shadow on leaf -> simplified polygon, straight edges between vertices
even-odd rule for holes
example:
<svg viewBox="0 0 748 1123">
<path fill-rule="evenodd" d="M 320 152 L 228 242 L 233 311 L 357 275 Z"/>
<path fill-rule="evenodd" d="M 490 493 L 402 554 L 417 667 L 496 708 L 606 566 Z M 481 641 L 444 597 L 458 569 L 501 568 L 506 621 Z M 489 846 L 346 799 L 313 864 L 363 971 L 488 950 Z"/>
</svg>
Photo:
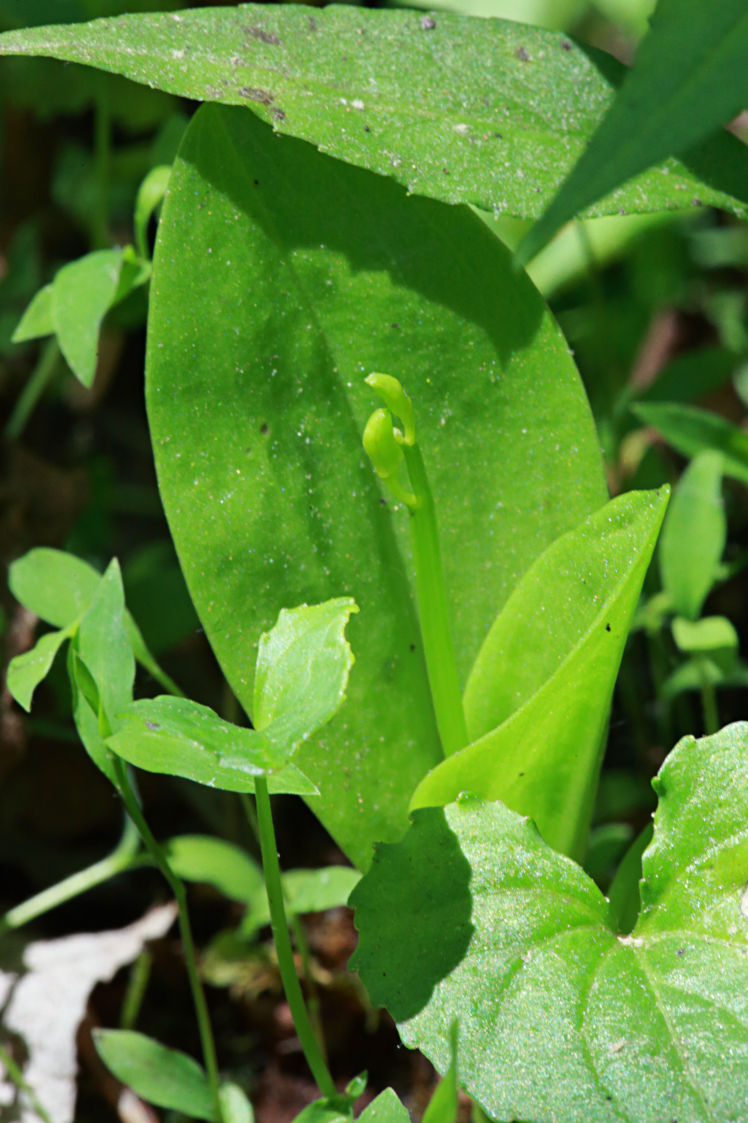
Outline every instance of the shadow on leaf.
<svg viewBox="0 0 748 1123">
<path fill-rule="evenodd" d="M 359 945 L 350 965 L 364 976 L 373 1005 L 385 1005 L 397 1023 L 411 1019 L 429 1003 L 436 985 L 457 967 L 466 954 L 473 933 L 470 866 L 441 808 L 430 808 L 414 813 L 412 828 L 400 843 L 380 845 L 376 851 L 373 866 L 352 893 L 349 904 L 356 910 L 355 922 L 359 933 Z"/>
</svg>

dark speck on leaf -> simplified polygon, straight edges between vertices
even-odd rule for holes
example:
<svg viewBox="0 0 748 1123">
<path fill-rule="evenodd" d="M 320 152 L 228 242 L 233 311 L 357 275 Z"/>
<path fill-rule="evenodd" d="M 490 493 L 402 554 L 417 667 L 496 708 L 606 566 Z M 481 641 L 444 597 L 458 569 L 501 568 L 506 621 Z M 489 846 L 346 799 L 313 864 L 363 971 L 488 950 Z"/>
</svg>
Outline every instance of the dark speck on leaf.
<svg viewBox="0 0 748 1123">
<path fill-rule="evenodd" d="M 498 132 L 493 132 L 492 136 L 497 139 L 503 139 L 502 134 Z"/>
<path fill-rule="evenodd" d="M 364 130 L 366 133 L 370 133 L 370 128 L 368 125 L 364 125 Z"/>
<path fill-rule="evenodd" d="M 611 631 L 611 627 L 610 623 L 606 623 L 606 631 L 609 632 Z"/>
<path fill-rule="evenodd" d="M 258 178 L 253 180 L 254 186 L 258 187 L 259 186 L 259 182 Z"/>
<path fill-rule="evenodd" d="M 572 45 L 571 41 L 567 39 L 563 39 L 561 42 L 561 46 L 562 50 L 567 51 L 567 52 L 572 50 Z"/>
<path fill-rule="evenodd" d="M 243 87 L 239 90 L 240 96 L 252 101 L 268 106 L 273 103 L 273 94 L 266 90 L 261 88 Z"/>
<path fill-rule="evenodd" d="M 148 729 L 154 731 L 159 729 L 160 727 L 159 723 L 154 722 L 147 720 L 145 723 Z"/>
<path fill-rule="evenodd" d="M 411 652 L 415 652 L 416 648 L 416 644 L 412 643 L 409 645 L 409 649 Z"/>
<path fill-rule="evenodd" d="M 515 57 L 522 61 L 529 61 L 530 57 L 529 53 L 524 46 L 521 46 L 516 49 L 515 53 Z"/>
<path fill-rule="evenodd" d="M 281 41 L 278 36 L 259 27 L 253 26 L 244 28 L 245 33 L 248 37 L 269 45 L 279 45 Z"/>
<path fill-rule="evenodd" d="M 316 32 L 317 28 L 317 23 L 315 19 L 310 17 L 308 21 L 308 28 L 310 32 Z"/>
<path fill-rule="evenodd" d="M 435 29 L 436 25 L 436 21 L 432 16 L 428 15 L 423 15 L 419 22 L 421 30 L 431 30 Z"/>
<path fill-rule="evenodd" d="M 271 116 L 276 120 L 283 121 L 286 117 L 286 112 L 279 108 L 275 108 L 271 110 Z"/>
<path fill-rule="evenodd" d="M 392 322 L 391 326 L 393 330 L 400 330 L 400 326 L 399 323 Z"/>
<path fill-rule="evenodd" d="M 685 954 L 686 950 L 686 948 L 680 948 L 675 950 L 675 955 L 679 957 Z"/>
<path fill-rule="evenodd" d="M 518 773 L 518 778 L 524 777 L 525 773 L 526 772 L 522 771 Z"/>
<path fill-rule="evenodd" d="M 385 498 L 381 497 L 380 496 L 379 503 L 381 506 L 385 507 L 387 506 L 387 502 Z"/>
<path fill-rule="evenodd" d="M 260 426 L 260 433 L 264 435 L 268 432 L 268 424 L 264 421 Z"/>
<path fill-rule="evenodd" d="M 443 174 L 448 175 L 450 174 L 449 170 L 445 167 L 443 167 L 442 170 Z"/>
</svg>

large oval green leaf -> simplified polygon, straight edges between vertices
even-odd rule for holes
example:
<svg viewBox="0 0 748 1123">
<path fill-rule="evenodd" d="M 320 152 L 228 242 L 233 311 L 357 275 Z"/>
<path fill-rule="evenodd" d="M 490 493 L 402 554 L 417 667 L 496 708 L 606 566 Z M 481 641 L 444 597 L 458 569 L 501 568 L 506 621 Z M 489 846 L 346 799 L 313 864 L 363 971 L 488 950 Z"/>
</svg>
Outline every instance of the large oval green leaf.
<svg viewBox="0 0 748 1123">
<path fill-rule="evenodd" d="M 613 932 L 606 899 L 579 866 L 548 848 L 531 824 L 502 806 L 467 797 L 445 808 L 416 811 L 412 827 L 401 843 L 379 848 L 372 868 L 351 894 L 360 935 L 354 962 L 375 1004 L 388 1006 L 406 1043 L 425 1052 L 443 1072 L 450 1063 L 449 1026 L 459 1021 L 458 1069 L 462 1083 L 493 1119 L 545 1123 L 737 1123 L 748 1117 L 748 725 L 742 722 L 705 739 L 685 738 L 667 760 L 654 784 L 659 796 L 652 843 L 643 856 L 642 912 L 630 936 Z"/>
<path fill-rule="evenodd" d="M 392 177 L 413 191 L 451 202 L 469 202 L 489 210 L 537 218 L 576 161 L 607 110 L 626 70 L 609 55 L 578 45 L 564 35 L 504 20 L 473 19 L 447 12 L 369 11 L 344 4 L 312 12 L 304 5 L 245 4 L 170 14 L 128 15 L 74 27 L 49 27 L 10 32 L 0 37 L 0 53 L 42 55 L 92 65 L 194 100 L 248 106 L 282 133 L 304 138 L 339 158 Z M 748 153 L 736 138 L 723 135 L 681 161 L 669 160 L 582 212 L 588 215 L 662 210 L 704 204 L 745 211 Z"/>
<path fill-rule="evenodd" d="M 148 347 L 148 405 L 161 491 L 185 575 L 208 636 L 237 695 L 251 713 L 255 643 L 283 606 L 351 594 L 361 609 L 348 631 L 356 658 L 346 704 L 324 734 L 302 749 L 297 763 L 323 793 L 314 808 L 357 864 L 369 864 L 371 841 L 401 834 L 411 792 L 439 756 L 409 578 L 407 515 L 389 511 L 360 445 L 364 424 L 375 402 L 362 378 L 374 368 L 400 377 L 414 400 L 421 442 L 438 508 L 458 663 L 464 678 L 497 611 L 523 572 L 550 541 L 605 501 L 599 452 L 586 400 L 563 338 L 526 276 L 513 274 L 508 254 L 471 212 L 410 196 L 394 183 L 320 155 L 302 142 L 277 137 L 252 115 L 221 107 L 203 107 L 189 129 L 172 176 L 155 255 Z"/>
</svg>

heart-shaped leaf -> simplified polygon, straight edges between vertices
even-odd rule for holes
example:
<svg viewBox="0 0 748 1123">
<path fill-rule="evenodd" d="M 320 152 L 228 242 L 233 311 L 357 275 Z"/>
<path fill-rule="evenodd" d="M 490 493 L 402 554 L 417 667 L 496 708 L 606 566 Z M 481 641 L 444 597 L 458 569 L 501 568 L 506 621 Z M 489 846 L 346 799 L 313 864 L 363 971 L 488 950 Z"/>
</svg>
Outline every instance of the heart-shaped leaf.
<svg viewBox="0 0 748 1123">
<path fill-rule="evenodd" d="M 480 650 L 465 691 L 465 714 L 473 743 L 448 757 L 423 779 L 413 796 L 412 807 L 449 803 L 466 789 L 486 799 L 502 799 L 518 812 L 532 815 L 544 837 L 554 847 L 581 859 L 585 848 L 612 695 L 622 653 L 667 502 L 667 488 L 660 492 L 628 493 L 616 499 L 548 547 L 516 586 Z"/>
<path fill-rule="evenodd" d="M 550 541 L 605 501 L 598 445 L 584 395 L 563 338 L 527 278 L 512 272 L 509 255 L 470 211 L 408 196 L 391 182 L 321 156 L 305 143 L 277 137 L 251 114 L 214 106 L 201 108 L 190 126 L 172 174 L 159 228 L 150 311 L 147 397 L 160 489 L 186 579 L 204 627 L 239 700 L 252 713 L 254 650 L 259 634 L 284 606 L 350 592 L 361 609 L 349 628 L 357 660 L 347 703 L 333 727 L 301 749 L 297 763 L 322 792 L 314 809 L 357 865 L 369 864 L 371 842 L 403 833 L 410 795 L 425 772 L 440 759 L 411 589 L 407 514 L 389 511 L 360 441 L 374 402 L 363 375 L 381 369 L 401 379 L 415 404 L 419 435 L 437 507 L 458 666 L 465 677 L 493 617 L 522 573 Z"/>
<path fill-rule="evenodd" d="M 581 868 L 545 845 L 531 822 L 503 807 L 466 796 L 445 808 L 418 811 L 403 842 L 379 847 L 374 864 L 351 895 L 361 939 L 354 960 L 374 1003 L 388 1006 L 407 1045 L 420 1048 L 444 1072 L 450 1061 L 448 1027 L 458 1018 L 460 1081 L 493 1119 L 609 1123 L 737 1123 L 748 1115 L 748 724 L 740 723 L 705 739 L 684 738 L 669 757 L 654 784 L 659 797 L 653 841 L 643 856 L 642 911 L 631 935 L 619 936 L 610 927 L 607 901 Z"/>
<path fill-rule="evenodd" d="M 609 55 L 575 43 L 564 35 L 504 20 L 473 19 L 447 12 L 371 11 L 340 4 L 310 13 L 306 5 L 243 5 L 170 14 L 125 16 L 72 27 L 48 27 L 9 32 L 0 37 L 0 53 L 45 55 L 98 67 L 188 98 L 250 107 L 280 132 L 306 139 L 336 157 L 394 178 L 414 192 L 451 202 L 469 202 L 491 211 L 534 217 L 540 214 L 600 123 L 627 71 Z M 737 139 L 724 134 L 689 155 L 685 165 L 674 159 L 644 174 L 583 213 L 596 214 L 669 209 L 701 204 L 744 210 L 748 154 Z"/>
</svg>

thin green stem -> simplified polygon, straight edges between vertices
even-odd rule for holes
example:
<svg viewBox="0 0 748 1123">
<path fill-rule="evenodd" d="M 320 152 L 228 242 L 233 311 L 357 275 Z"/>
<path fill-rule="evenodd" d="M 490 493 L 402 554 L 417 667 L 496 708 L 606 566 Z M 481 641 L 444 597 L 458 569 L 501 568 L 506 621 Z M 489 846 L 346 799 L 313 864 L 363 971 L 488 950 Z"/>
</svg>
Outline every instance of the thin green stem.
<svg viewBox="0 0 748 1123">
<path fill-rule="evenodd" d="M 436 719 L 445 756 L 466 746 L 468 738 L 448 617 L 448 604 L 439 544 L 434 503 L 421 453 L 417 445 L 402 444 L 410 480 L 416 497 L 416 506 L 411 512 L 411 529 L 416 576 L 418 609 L 426 663 Z"/>
<path fill-rule="evenodd" d="M 323 1028 L 320 1016 L 320 1006 L 317 986 L 313 975 L 311 953 L 302 922 L 298 914 L 290 909 L 287 914 L 295 942 L 301 961 L 302 976 L 308 988 L 307 1008 L 312 1026 L 323 1058 L 327 1064 L 327 1054 Z"/>
<path fill-rule="evenodd" d="M 705 658 L 701 657 L 698 660 L 703 717 L 705 734 L 710 735 L 715 734 L 719 729 L 719 718 L 715 686 L 709 674 L 709 670 Z"/>
<path fill-rule="evenodd" d="M 140 953 L 133 966 L 120 1013 L 120 1029 L 131 1030 L 136 1024 L 144 999 L 150 977 L 153 958 L 151 952 L 146 948 Z"/>
<path fill-rule="evenodd" d="M 255 779 L 256 808 L 264 873 L 271 918 L 271 923 L 282 981 L 296 1031 L 309 1067 L 322 1094 L 327 1097 L 334 1097 L 337 1092 L 316 1037 L 304 1000 L 294 961 L 284 903 L 278 854 L 267 782 L 263 776 Z"/>
<path fill-rule="evenodd" d="M 136 864 L 137 852 L 139 848 L 139 834 L 128 817 L 118 846 L 103 859 L 49 887 L 8 911 L 0 920 L 0 933 L 19 928 L 47 912 L 104 882 Z"/>
<path fill-rule="evenodd" d="M 61 354 L 56 336 L 52 336 L 44 345 L 35 367 L 23 388 L 5 425 L 4 434 L 7 439 L 14 440 L 19 438 L 42 395 L 54 376 Z"/>
<path fill-rule="evenodd" d="M 187 972 L 200 1035 L 204 1063 L 211 1089 L 217 1120 L 223 1121 L 219 1089 L 219 1077 L 216 1053 L 211 1024 L 204 992 L 197 968 L 196 952 L 190 923 L 184 884 L 172 871 L 162 849 L 151 832 L 142 812 L 130 783 L 123 761 L 115 756 L 114 766 L 122 797 L 128 812 L 136 825 L 144 843 L 173 892 L 178 908 L 179 922 Z"/>
<path fill-rule="evenodd" d="M 34 1090 L 27 1082 L 21 1069 L 7 1050 L 0 1045 L 0 1060 L 13 1084 L 25 1093 L 33 1110 L 43 1123 L 53 1123 L 46 1109 L 39 1101 Z"/>
</svg>

